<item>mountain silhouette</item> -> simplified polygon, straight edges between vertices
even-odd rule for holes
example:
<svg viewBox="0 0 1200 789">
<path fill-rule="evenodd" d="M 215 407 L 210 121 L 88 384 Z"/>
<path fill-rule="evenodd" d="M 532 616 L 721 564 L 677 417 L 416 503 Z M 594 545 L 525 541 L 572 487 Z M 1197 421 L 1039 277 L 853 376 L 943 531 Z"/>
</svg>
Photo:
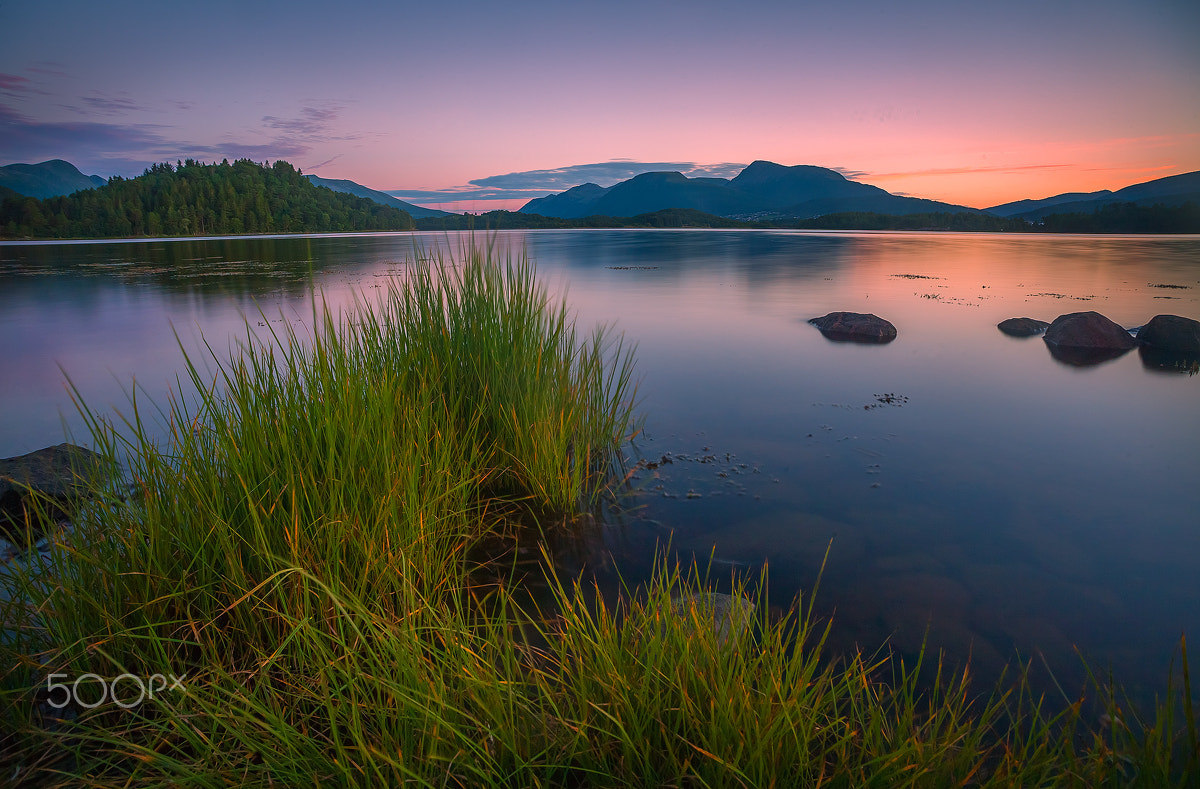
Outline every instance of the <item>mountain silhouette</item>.
<svg viewBox="0 0 1200 789">
<path fill-rule="evenodd" d="M 1118 203 L 1133 203 L 1145 206 L 1160 204 L 1169 206 L 1180 205 L 1188 201 L 1200 203 L 1200 171 L 1157 179 L 1129 186 L 1116 191 L 1105 190 L 1089 193 L 1066 193 L 1039 200 L 1021 200 L 984 209 L 989 213 L 1005 217 L 1017 217 L 1033 221 L 1058 213 L 1094 213 L 1107 205 Z"/>
<path fill-rule="evenodd" d="M 70 194 L 79 190 L 95 188 L 106 184 L 108 180 L 96 175 L 88 176 L 83 174 L 73 165 L 61 159 L 54 159 L 35 164 L 16 163 L 0 167 L 0 186 L 6 187 L 21 195 L 42 199 Z"/>
<path fill-rule="evenodd" d="M 678 172 L 655 172 L 641 174 L 607 188 L 588 183 L 556 195 L 531 200 L 521 208 L 521 212 L 561 218 L 579 218 L 591 215 L 627 217 L 668 209 L 690 209 L 732 219 L 803 219 L 841 211 L 869 211 L 894 215 L 936 211 L 976 211 L 971 208 L 915 198 L 893 195 L 877 187 L 850 180 L 834 170 L 808 165 L 786 166 L 759 160 L 749 165 L 733 179 L 709 178 L 689 178 Z"/>
<path fill-rule="evenodd" d="M 336 192 L 346 193 L 372 200 L 383 205 L 390 205 L 406 212 L 415 218 L 450 216 L 449 212 L 417 206 L 406 202 L 380 191 L 374 190 L 352 181 L 341 179 L 327 179 L 314 175 L 305 175 L 315 186 L 324 186 Z"/>
</svg>

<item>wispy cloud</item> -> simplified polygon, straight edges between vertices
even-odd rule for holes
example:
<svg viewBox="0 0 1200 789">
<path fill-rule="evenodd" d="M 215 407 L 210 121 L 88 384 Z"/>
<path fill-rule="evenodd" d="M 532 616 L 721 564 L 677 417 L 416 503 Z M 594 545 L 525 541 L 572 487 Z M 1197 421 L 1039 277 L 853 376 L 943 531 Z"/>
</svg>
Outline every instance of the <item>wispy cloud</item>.
<svg viewBox="0 0 1200 789">
<path fill-rule="evenodd" d="M 84 115 L 120 116 L 137 112 L 145 111 L 147 108 L 135 102 L 125 93 L 114 95 L 105 95 L 94 91 L 92 95 L 80 97 L 83 107 L 71 107 L 77 112 Z"/>
<path fill-rule="evenodd" d="M 41 161 L 54 158 L 67 158 L 84 172 L 111 175 L 135 176 L 154 163 L 191 158 L 210 160 L 247 158 L 256 161 L 283 159 L 295 162 L 309 153 L 313 147 L 310 141 L 286 134 L 261 142 L 246 142 L 230 138 L 218 143 L 194 143 L 172 137 L 173 127 L 154 124 L 126 124 L 89 121 L 47 122 L 30 118 L 0 102 L 0 164 Z"/>
<path fill-rule="evenodd" d="M 303 168 L 311 173 L 318 168 L 327 166 L 342 157 L 342 154 L 338 154 L 323 162 Z"/>
<path fill-rule="evenodd" d="M 860 170 L 836 166 L 828 168 L 833 170 L 848 179 L 856 180 L 871 175 L 868 172 Z"/>
<path fill-rule="evenodd" d="M 399 199 L 419 204 L 451 202 L 508 200 L 522 199 L 527 200 L 552 193 L 545 190 L 521 190 L 475 189 L 468 187 L 458 187 L 439 190 L 380 190 Z"/>
<path fill-rule="evenodd" d="M 65 152 L 71 152 L 75 165 L 94 171 L 111 160 L 138 159 L 150 152 L 168 147 L 168 142 L 162 134 L 162 127 L 148 124 L 123 125 L 89 122 L 40 122 L 27 118 L 6 105 L 0 104 L 0 162 L 39 161 L 63 156 Z M 120 174 L 137 174 L 126 171 Z"/>
<path fill-rule="evenodd" d="M 46 95 L 45 91 L 40 89 L 29 79 L 22 76 L 4 73 L 0 73 L 0 94 L 6 95 L 13 98 L 19 98 L 34 94 Z"/>
<path fill-rule="evenodd" d="M 731 178 L 745 168 L 746 164 L 730 163 L 704 165 L 693 162 L 641 162 L 619 159 L 606 162 L 574 165 L 550 169 L 517 172 L 471 180 L 470 184 L 480 187 L 506 189 L 560 191 L 585 183 L 595 183 L 601 186 L 609 186 L 646 172 L 677 171 L 688 177 L 708 177 Z"/>
<path fill-rule="evenodd" d="M 320 108 L 312 107 L 304 107 L 298 116 L 287 118 L 272 116 L 264 116 L 262 120 L 265 126 L 294 135 L 306 137 L 322 137 L 326 136 L 335 123 L 340 113 L 341 107 Z"/>
<path fill-rule="evenodd" d="M 27 67 L 25 71 L 31 73 L 54 77 L 63 78 L 71 76 L 61 69 L 59 63 L 55 62 L 41 62 Z"/>
<path fill-rule="evenodd" d="M 881 180 L 897 178 L 908 178 L 922 176 L 931 176 L 969 174 L 985 172 L 1019 172 L 1035 170 L 1078 169 L 1077 165 L 1066 163 L 1053 164 L 1021 165 L 1001 165 L 986 167 L 973 166 L 969 167 L 938 168 L 886 173 L 879 173 L 861 172 L 857 174 L 862 177 Z M 838 170 L 846 175 L 846 171 Z"/>
<path fill-rule="evenodd" d="M 700 164 L 693 162 L 643 162 L 623 159 L 605 162 L 574 165 L 550 169 L 516 172 L 473 179 L 466 185 L 433 190 L 386 190 L 386 193 L 404 200 L 421 203 L 434 203 L 472 201 L 528 200 L 567 190 L 585 183 L 593 183 L 607 187 L 646 172 L 677 171 L 690 178 L 702 177 L 733 178 L 747 165 L 738 163 Z"/>
</svg>

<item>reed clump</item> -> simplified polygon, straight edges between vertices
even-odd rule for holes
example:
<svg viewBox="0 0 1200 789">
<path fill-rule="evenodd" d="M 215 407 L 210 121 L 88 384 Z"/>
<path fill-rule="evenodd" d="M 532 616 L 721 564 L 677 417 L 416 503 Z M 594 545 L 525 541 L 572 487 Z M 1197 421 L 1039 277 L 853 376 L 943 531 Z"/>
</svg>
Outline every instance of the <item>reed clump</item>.
<svg viewBox="0 0 1200 789">
<path fill-rule="evenodd" d="M 782 619 L 769 616 L 765 587 L 736 583 L 732 592 L 758 600 L 754 622 L 721 635 L 703 595 L 709 579 L 664 563 L 648 583 L 616 605 L 547 570 L 554 603 L 546 612 L 523 607 L 509 588 L 474 589 L 466 553 L 514 508 L 555 521 L 590 506 L 622 480 L 619 448 L 635 429 L 631 351 L 604 328 L 580 338 L 564 303 L 550 299 L 527 260 L 506 258 L 485 247 L 413 267 L 382 299 L 338 315 L 317 306 L 311 338 L 286 331 L 219 362 L 212 381 L 188 358 L 184 366 L 202 397 L 166 407 L 169 441 L 156 442 L 136 400 L 126 424 L 114 425 L 87 412 L 97 450 L 122 458 L 135 493 L 96 489 L 44 567 L 8 574 L 0 618 L 6 672 L 0 690 L 0 781 L 32 785 L 145 786 L 715 786 L 1188 785 L 1200 766 L 1185 648 L 1182 694 L 1169 692 L 1152 723 L 1141 723 L 1109 697 L 1107 726 L 1089 726 L 1080 704 L 1052 715 L 1020 679 L 986 699 L 975 698 L 965 672 L 939 668 L 931 690 L 917 681 L 922 666 L 892 666 L 885 657 L 830 660 L 823 655 L 824 632 L 798 600 Z M 132 705 L 136 680 L 157 675 L 180 679 Z M 122 675 L 123 697 L 93 704 Z"/>
</svg>

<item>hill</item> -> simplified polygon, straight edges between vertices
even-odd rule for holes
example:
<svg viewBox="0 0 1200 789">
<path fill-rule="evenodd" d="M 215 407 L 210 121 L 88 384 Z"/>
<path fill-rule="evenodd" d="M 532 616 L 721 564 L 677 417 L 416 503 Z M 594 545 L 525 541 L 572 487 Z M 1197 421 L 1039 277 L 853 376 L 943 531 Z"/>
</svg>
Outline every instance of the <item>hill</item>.
<svg viewBox="0 0 1200 789">
<path fill-rule="evenodd" d="M 82 238 L 408 230 L 413 228 L 412 217 L 399 209 L 315 185 L 284 160 L 268 166 L 247 160 L 208 165 L 189 159 L 176 167 L 159 163 L 132 180 L 115 177 L 101 187 L 41 200 L 30 197 L 5 199 L 0 206 L 0 233 L 6 237 Z"/>
<path fill-rule="evenodd" d="M 688 178 L 677 172 L 644 173 L 607 188 L 592 184 L 585 184 L 559 194 L 533 200 L 521 208 L 521 212 L 565 218 L 579 218 L 597 214 L 628 217 L 665 209 L 691 209 L 731 219 L 782 221 L 805 219 L 835 212 L 867 212 L 894 214 L 976 211 L 970 208 L 915 198 L 893 195 L 880 188 L 850 180 L 830 169 L 805 165 L 787 166 L 757 160 L 732 179 L 706 178 Z"/>
<path fill-rule="evenodd" d="M 372 200 L 382 205 L 392 206 L 406 212 L 414 218 L 450 216 L 450 212 L 426 208 L 408 203 L 385 193 L 368 188 L 350 180 L 326 179 L 311 174 L 304 176 L 317 186 L 323 186 L 337 192 L 345 193 Z"/>
<path fill-rule="evenodd" d="M 80 190 L 97 188 L 107 183 L 105 179 L 95 175 L 89 176 L 83 174 L 73 165 L 63 160 L 55 159 L 35 164 L 16 163 L 0 167 L 0 187 L 6 187 L 19 194 L 40 199 L 70 194 Z"/>
<path fill-rule="evenodd" d="M 1017 217 L 1031 221 L 1040 221 L 1053 214 L 1089 214 L 1098 212 L 1107 207 L 1119 204 L 1130 204 L 1146 207 L 1157 205 L 1168 206 L 1180 206 L 1188 202 L 1200 202 L 1200 171 L 1153 180 L 1129 186 L 1114 192 L 1107 190 L 1089 193 L 1066 193 L 1038 200 L 1023 200 L 1004 204 L 985 209 L 988 213 L 1005 217 Z"/>
</svg>

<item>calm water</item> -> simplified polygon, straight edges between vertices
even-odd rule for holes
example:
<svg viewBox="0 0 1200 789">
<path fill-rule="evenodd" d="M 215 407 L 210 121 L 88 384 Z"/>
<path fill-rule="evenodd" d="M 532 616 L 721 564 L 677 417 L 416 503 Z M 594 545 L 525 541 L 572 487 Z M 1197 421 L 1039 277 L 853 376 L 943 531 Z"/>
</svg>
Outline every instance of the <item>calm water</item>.
<svg viewBox="0 0 1200 789">
<path fill-rule="evenodd" d="M 525 246 L 554 290 L 566 292 L 583 325 L 614 321 L 637 345 L 646 433 L 637 441 L 637 456 L 664 463 L 636 475 L 640 493 L 570 559 L 610 579 L 614 566 L 632 579 L 647 571 L 657 543 L 713 559 L 717 575 L 769 566 L 772 599 L 779 604 L 812 587 L 831 539 L 817 610 L 834 614 L 833 646 L 876 648 L 887 639 L 903 654 L 917 650 L 924 636 L 989 675 L 1015 654 L 1043 653 L 1062 683 L 1079 682 L 1075 645 L 1099 668 L 1111 667 L 1133 692 L 1160 687 L 1181 632 L 1200 633 L 1200 376 L 1146 367 L 1136 351 L 1094 367 L 1073 367 L 1052 358 L 1041 338 L 1010 339 L 994 327 L 1003 318 L 1096 310 L 1130 328 L 1161 312 L 1200 318 L 1200 238 L 1018 237 L 982 235 L 687 231 L 547 231 L 497 236 L 499 245 Z M 381 284 L 420 248 L 457 243 L 452 235 L 402 235 L 84 244 L 0 245 L 0 330 L 5 356 L 0 386 L 0 458 L 62 441 L 64 428 L 80 429 L 62 382 L 66 371 L 92 407 L 122 409 L 131 380 L 158 400 L 178 388 L 179 344 L 194 352 L 205 338 L 222 355 L 247 331 L 264 332 L 274 320 L 311 324 L 310 282 L 338 305 Z M 885 347 L 830 342 L 805 321 L 833 310 L 872 312 L 894 322 L 900 336 Z"/>
</svg>

